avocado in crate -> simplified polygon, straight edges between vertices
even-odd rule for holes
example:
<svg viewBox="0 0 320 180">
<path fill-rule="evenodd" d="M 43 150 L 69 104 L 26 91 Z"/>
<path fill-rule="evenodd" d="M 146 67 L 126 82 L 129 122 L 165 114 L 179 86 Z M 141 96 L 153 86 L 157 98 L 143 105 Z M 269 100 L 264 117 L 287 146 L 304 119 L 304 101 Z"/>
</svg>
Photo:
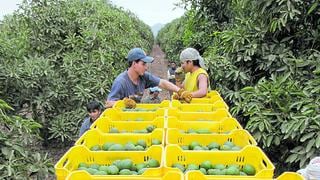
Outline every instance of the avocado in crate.
<svg viewBox="0 0 320 180">
<path fill-rule="evenodd" d="M 93 123 L 90 128 L 93 129 L 99 129 L 101 132 L 106 133 L 115 133 L 113 134 L 122 133 L 150 133 L 157 129 L 158 128 L 163 128 L 164 126 L 164 117 L 158 116 L 160 117 L 156 117 L 150 121 L 111 121 L 107 118 L 100 118 Z"/>
<path fill-rule="evenodd" d="M 248 145 L 258 145 L 254 139 L 246 130 L 240 129 L 233 130 L 227 134 L 186 134 L 182 132 L 175 128 L 168 128 L 167 131 L 166 140 L 166 144 L 176 144 L 180 146 L 184 150 L 208 150 L 212 151 L 227 150 L 239 150 Z"/>
<path fill-rule="evenodd" d="M 173 116 L 169 116 L 168 119 L 168 128 L 174 128 L 179 129 L 180 133 L 191 134 L 227 134 L 236 129 L 243 129 L 242 127 L 236 119 L 227 117 L 222 119 L 219 121 L 213 121 L 209 122 L 205 121 L 182 121 Z"/>
<path fill-rule="evenodd" d="M 96 129 L 91 129 L 84 134 L 76 141 L 75 145 L 82 145 L 86 147 L 92 151 L 145 151 L 153 145 L 159 145 L 163 144 L 163 139 L 164 133 L 162 129 L 157 129 L 151 133 L 145 134 L 126 134 L 128 133 L 122 134 L 103 133 Z"/>
<path fill-rule="evenodd" d="M 129 176 L 162 176 L 162 162 L 163 146 L 154 146 L 150 147 L 147 151 L 128 151 L 124 153 L 119 153 L 119 151 L 91 151 L 83 146 L 75 146 L 70 148 L 57 163 L 55 166 L 55 170 L 56 174 L 58 180 L 62 179 L 66 179 L 67 176 L 72 173 L 81 173 L 85 172 L 89 174 L 93 177 L 101 175 L 107 176 L 112 175 L 116 175 L 120 177 L 129 179 L 128 175 Z"/>
<path fill-rule="evenodd" d="M 147 169 L 148 168 L 155 168 L 160 167 L 160 164 L 158 160 L 154 159 L 150 159 L 146 162 L 143 162 L 136 164 L 130 159 L 118 159 L 109 164 L 100 164 L 92 163 L 94 164 L 89 164 L 82 162 L 79 163 L 77 170 L 83 170 L 88 172 L 89 174 L 94 175 L 140 175 L 144 173 Z"/>
<path fill-rule="evenodd" d="M 167 145 L 165 152 L 165 168 L 172 168 L 172 170 L 183 171 L 186 175 L 187 179 L 197 179 L 199 173 L 204 175 L 208 179 L 243 179 L 243 175 L 246 176 L 244 179 L 269 178 L 273 179 L 274 167 L 271 162 L 259 147 L 249 145 L 245 147 L 239 151 L 184 151 L 176 145 Z"/>
<path fill-rule="evenodd" d="M 201 162 L 201 164 L 189 164 L 185 165 L 178 163 L 173 164 L 171 168 L 177 168 L 184 173 L 185 173 L 192 170 L 199 170 L 202 174 L 207 175 L 233 175 L 250 176 L 254 176 L 256 172 L 255 167 L 249 164 L 245 164 L 241 169 L 240 165 L 236 164 L 231 164 L 227 165 L 223 164 L 212 164 L 212 162 L 208 160 Z"/>
</svg>

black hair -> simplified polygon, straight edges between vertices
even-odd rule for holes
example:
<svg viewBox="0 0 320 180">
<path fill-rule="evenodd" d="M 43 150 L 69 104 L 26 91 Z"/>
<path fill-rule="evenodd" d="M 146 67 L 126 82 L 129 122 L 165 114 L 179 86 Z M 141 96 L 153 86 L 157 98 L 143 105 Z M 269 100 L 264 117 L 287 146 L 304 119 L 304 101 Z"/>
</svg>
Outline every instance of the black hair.
<svg viewBox="0 0 320 180">
<path fill-rule="evenodd" d="M 95 110 L 102 110 L 102 107 L 100 103 L 96 101 L 92 101 L 88 103 L 86 107 L 88 112 L 91 112 Z"/>
<path fill-rule="evenodd" d="M 194 66 L 196 66 L 201 67 L 199 61 L 200 60 L 192 60 Z"/>
<path fill-rule="evenodd" d="M 139 59 L 137 60 L 127 62 L 129 63 L 128 66 L 129 64 L 128 68 L 130 68 L 132 66 L 133 62 L 139 63 L 138 62 L 142 60 Z"/>
</svg>

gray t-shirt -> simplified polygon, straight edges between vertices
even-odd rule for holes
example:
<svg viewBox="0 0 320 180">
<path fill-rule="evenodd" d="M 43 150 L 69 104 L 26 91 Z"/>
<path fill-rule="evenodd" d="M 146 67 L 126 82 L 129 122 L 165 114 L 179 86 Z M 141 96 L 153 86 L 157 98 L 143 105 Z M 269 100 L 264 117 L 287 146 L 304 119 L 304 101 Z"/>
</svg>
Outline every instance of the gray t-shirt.
<svg viewBox="0 0 320 180">
<path fill-rule="evenodd" d="M 138 81 L 138 85 L 135 85 L 131 80 L 128 75 L 127 71 L 123 72 L 124 73 L 119 74 L 117 78 L 115 79 L 110 92 L 108 96 L 107 100 L 115 101 L 120 100 L 126 97 L 128 97 L 134 95 L 142 96 L 143 93 L 145 89 L 152 87 L 158 86 L 160 82 L 160 78 L 153 75 L 148 72 L 145 72 L 144 75 L 140 76 Z"/>
</svg>

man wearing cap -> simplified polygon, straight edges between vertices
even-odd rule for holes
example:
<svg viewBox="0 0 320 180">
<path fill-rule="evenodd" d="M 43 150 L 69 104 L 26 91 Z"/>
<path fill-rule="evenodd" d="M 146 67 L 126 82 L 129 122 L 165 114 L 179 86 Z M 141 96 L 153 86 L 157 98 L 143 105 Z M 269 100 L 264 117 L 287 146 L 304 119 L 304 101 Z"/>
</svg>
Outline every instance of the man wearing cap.
<svg viewBox="0 0 320 180">
<path fill-rule="evenodd" d="M 153 62 L 154 58 L 146 55 L 146 53 L 140 48 L 133 48 L 128 52 L 127 60 L 129 64 L 129 68 L 125 71 L 118 75 L 114 81 L 110 92 L 106 100 L 106 108 L 112 107 L 116 101 L 124 99 L 125 104 L 131 104 L 128 106 L 126 105 L 127 108 L 135 108 L 135 102 L 140 102 L 144 90 L 148 88 L 158 86 L 162 88 L 170 91 L 177 92 L 179 95 L 183 93 L 188 94 L 189 93 L 175 85 L 166 80 L 160 78 L 153 75 L 147 71 L 147 63 Z"/>
<path fill-rule="evenodd" d="M 206 96 L 207 93 L 210 88 L 208 74 L 205 69 L 207 69 L 204 63 L 204 59 L 202 58 L 197 50 L 193 48 L 186 48 L 181 52 L 180 57 L 181 65 L 185 73 L 185 79 L 182 83 L 181 87 L 183 87 L 186 91 L 190 91 L 192 95 L 193 98 L 200 98 Z"/>
<path fill-rule="evenodd" d="M 160 100 L 159 94 L 162 90 L 162 89 L 156 86 L 157 87 L 153 87 L 149 88 L 149 95 L 142 99 L 141 102 L 144 103 L 151 103 L 155 104 L 157 103 L 161 103 L 161 98 Z"/>
</svg>

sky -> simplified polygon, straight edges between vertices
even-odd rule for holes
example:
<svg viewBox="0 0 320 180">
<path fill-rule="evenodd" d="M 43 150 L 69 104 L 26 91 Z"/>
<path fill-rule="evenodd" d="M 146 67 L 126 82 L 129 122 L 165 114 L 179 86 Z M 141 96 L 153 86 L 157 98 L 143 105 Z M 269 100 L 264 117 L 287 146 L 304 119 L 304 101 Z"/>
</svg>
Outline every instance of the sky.
<svg viewBox="0 0 320 180">
<path fill-rule="evenodd" d="M 175 6 L 174 3 L 180 2 L 177 0 L 109 0 L 114 4 L 118 6 L 122 7 L 126 10 L 129 10 L 135 14 L 143 21 L 147 24 L 151 26 L 155 25 L 157 23 L 165 24 L 183 15 L 184 11 L 183 9 Z M 4 18 L 2 17 L 7 14 L 11 14 L 14 10 L 18 9 L 18 4 L 22 2 L 22 0 L 0 0 L 0 20 Z"/>
</svg>

